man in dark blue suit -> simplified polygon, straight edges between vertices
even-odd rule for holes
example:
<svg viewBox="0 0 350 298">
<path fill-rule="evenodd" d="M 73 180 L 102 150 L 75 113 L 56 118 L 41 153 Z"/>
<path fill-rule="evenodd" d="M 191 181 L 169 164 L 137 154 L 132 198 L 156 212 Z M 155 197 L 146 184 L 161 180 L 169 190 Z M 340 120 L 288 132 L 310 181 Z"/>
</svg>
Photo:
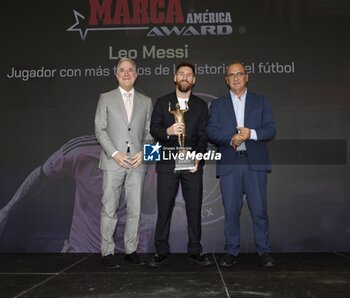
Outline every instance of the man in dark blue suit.
<svg viewBox="0 0 350 298">
<path fill-rule="evenodd" d="M 243 203 L 243 196 L 246 196 L 253 222 L 256 249 L 262 265 L 270 267 L 276 265 L 269 252 L 270 252 L 266 186 L 267 182 L 267 174 L 271 169 L 266 144 L 273 139 L 276 133 L 276 128 L 272 112 L 266 97 L 252 93 L 247 91 L 248 75 L 243 64 L 239 62 L 233 62 L 227 67 L 226 76 L 226 82 L 230 90 L 229 94 L 212 102 L 210 109 L 210 117 L 207 129 L 208 138 L 217 145 L 222 157 L 217 164 L 217 176 L 219 176 L 225 214 L 225 254 L 219 264 L 223 266 L 231 266 L 237 263 L 240 250 L 240 216 Z"/>
</svg>

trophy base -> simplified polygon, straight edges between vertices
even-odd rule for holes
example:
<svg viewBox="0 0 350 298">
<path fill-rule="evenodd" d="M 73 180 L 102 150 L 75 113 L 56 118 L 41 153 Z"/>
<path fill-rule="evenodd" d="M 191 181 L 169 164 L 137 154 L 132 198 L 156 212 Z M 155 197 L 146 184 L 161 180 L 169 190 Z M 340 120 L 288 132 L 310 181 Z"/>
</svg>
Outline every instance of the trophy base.
<svg viewBox="0 0 350 298">
<path fill-rule="evenodd" d="M 187 158 L 181 159 L 177 158 L 179 159 L 175 159 L 175 166 L 174 171 L 187 171 L 195 169 L 195 160 L 191 159 L 185 159 Z M 180 152 L 184 153 L 185 156 L 186 154 L 186 150 L 181 150 Z"/>
</svg>

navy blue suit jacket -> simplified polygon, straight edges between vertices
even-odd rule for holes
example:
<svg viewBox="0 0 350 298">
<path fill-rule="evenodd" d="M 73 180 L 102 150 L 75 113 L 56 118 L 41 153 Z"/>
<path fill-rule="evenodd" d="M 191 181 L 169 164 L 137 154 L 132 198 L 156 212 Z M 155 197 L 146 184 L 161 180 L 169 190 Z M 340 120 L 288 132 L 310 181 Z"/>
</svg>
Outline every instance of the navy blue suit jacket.
<svg viewBox="0 0 350 298">
<path fill-rule="evenodd" d="M 247 140 L 245 143 L 249 161 L 255 170 L 263 171 L 267 171 L 271 170 L 271 165 L 269 161 L 267 149 L 267 142 L 273 139 L 276 133 L 276 128 L 271 108 L 266 97 L 249 92 L 247 92 L 245 107 L 244 122 L 244 126 L 251 129 L 255 129 L 257 136 L 257 141 L 251 140 Z M 220 176 L 230 174 L 234 165 L 238 159 L 234 148 L 230 144 L 232 136 L 237 133 L 236 129 L 237 125 L 234 109 L 230 93 L 228 95 L 212 101 L 210 108 L 210 116 L 207 131 L 208 139 L 218 146 L 218 150 L 222 155 L 221 160 L 217 162 L 217 175 Z"/>
</svg>

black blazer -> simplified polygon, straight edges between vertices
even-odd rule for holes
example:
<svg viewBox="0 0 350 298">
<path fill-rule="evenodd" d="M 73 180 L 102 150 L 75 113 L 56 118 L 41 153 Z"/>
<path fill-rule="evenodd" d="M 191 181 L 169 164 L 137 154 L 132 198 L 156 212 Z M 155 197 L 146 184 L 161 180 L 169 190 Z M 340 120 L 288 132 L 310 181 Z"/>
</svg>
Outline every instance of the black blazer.
<svg viewBox="0 0 350 298">
<path fill-rule="evenodd" d="M 208 107 L 205 101 L 191 93 L 188 103 L 189 111 L 184 114 L 186 130 L 185 147 L 188 147 L 197 152 L 205 153 L 207 149 L 207 142 L 206 129 L 208 122 L 209 115 L 208 111 Z M 179 145 L 177 136 L 172 136 L 168 137 L 166 132 L 167 128 L 174 124 L 174 116 L 168 112 L 169 102 L 171 103 L 171 109 L 174 110 L 176 103 L 178 103 L 176 92 L 174 92 L 157 99 L 154 107 L 151 119 L 150 131 L 152 136 L 164 147 L 178 147 Z M 157 162 L 157 170 L 163 172 L 172 172 L 174 169 L 174 161 L 162 161 Z M 202 166 L 198 168 L 201 170 Z"/>
</svg>

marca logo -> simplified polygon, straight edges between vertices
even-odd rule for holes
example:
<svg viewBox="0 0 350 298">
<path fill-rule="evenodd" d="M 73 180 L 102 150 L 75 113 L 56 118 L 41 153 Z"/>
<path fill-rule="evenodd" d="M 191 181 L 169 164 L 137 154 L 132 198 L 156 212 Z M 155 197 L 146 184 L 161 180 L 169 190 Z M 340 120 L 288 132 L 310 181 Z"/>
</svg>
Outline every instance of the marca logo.
<svg viewBox="0 0 350 298">
<path fill-rule="evenodd" d="M 224 35 L 228 35 L 232 33 L 232 21 L 230 12 L 191 12 L 185 15 L 181 4 L 181 0 L 98 0 L 89 0 L 90 12 L 88 19 L 76 10 L 73 10 L 75 19 L 75 23 L 66 31 L 78 31 L 83 41 L 89 31 L 116 31 L 139 30 L 144 30 L 146 36 L 170 36 L 174 35 L 181 36 Z"/>
</svg>

